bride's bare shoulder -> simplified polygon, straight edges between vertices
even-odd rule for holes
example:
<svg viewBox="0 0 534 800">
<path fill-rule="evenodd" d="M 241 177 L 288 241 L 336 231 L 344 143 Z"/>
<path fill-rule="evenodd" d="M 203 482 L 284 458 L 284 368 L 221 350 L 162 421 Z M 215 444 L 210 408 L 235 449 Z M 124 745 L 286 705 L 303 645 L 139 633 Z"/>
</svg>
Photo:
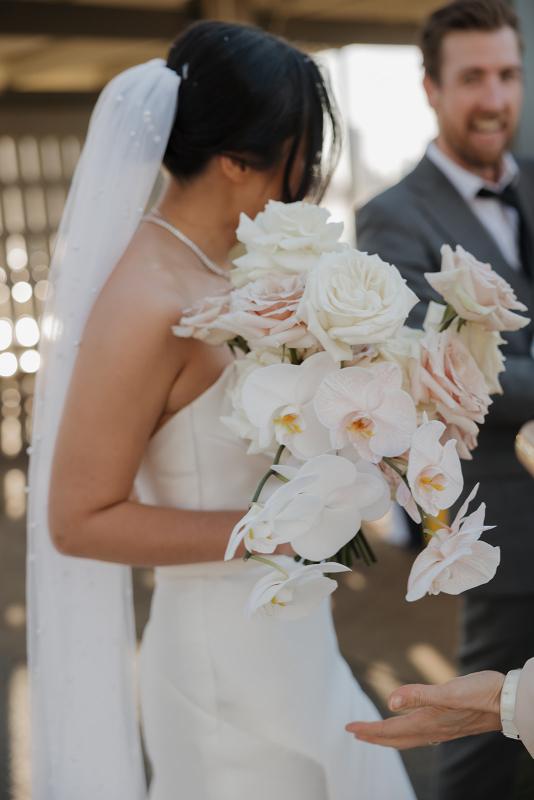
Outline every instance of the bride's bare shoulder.
<svg viewBox="0 0 534 800">
<path fill-rule="evenodd" d="M 194 254 L 190 253 L 165 232 L 149 224 L 142 224 L 134 235 L 126 250 L 114 269 L 98 300 L 110 307 L 132 309 L 142 317 L 155 317 L 165 324 L 177 322 L 182 312 L 207 294 L 216 294 L 224 290 L 221 279 L 206 273 Z"/>
</svg>

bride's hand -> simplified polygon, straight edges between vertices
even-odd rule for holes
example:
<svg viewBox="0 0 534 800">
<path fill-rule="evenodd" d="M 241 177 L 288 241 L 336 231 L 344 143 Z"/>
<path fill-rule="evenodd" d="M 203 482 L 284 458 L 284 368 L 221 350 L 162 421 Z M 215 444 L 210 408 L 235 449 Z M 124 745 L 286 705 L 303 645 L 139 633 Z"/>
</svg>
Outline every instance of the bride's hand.
<svg viewBox="0 0 534 800">
<path fill-rule="evenodd" d="M 292 558 L 295 556 L 295 552 L 292 547 L 290 543 L 279 544 L 275 551 L 275 555 L 284 555 L 288 556 Z"/>
<path fill-rule="evenodd" d="M 371 743 L 403 749 L 434 744 L 470 735 L 501 730 L 500 709 L 500 695 L 505 675 L 494 671 L 483 671 L 454 679 L 442 685 L 405 685 L 394 691 L 389 699 L 389 708 L 394 711 L 410 711 L 402 715 L 375 722 L 354 722 L 346 726 L 346 730 L 354 734 L 357 739 Z"/>
</svg>

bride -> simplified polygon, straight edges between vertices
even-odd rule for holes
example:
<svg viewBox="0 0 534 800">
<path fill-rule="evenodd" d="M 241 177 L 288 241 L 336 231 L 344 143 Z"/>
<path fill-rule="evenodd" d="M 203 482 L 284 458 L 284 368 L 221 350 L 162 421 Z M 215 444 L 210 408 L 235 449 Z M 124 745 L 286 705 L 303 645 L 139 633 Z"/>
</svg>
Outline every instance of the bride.
<svg viewBox="0 0 534 800">
<path fill-rule="evenodd" d="M 33 800 L 140 800 L 146 796 L 131 666 L 133 637 L 130 565 L 155 566 L 156 586 L 140 657 L 141 718 L 152 773 L 150 800 L 272 800 L 408 800 L 414 796 L 397 754 L 355 742 L 342 730 L 349 719 L 377 719 L 377 712 L 359 688 L 339 653 L 328 603 L 301 622 L 244 618 L 241 608 L 258 575 L 243 559 L 221 562 L 230 530 L 242 516 L 255 485 L 267 467 L 263 456 L 245 456 L 244 445 L 221 425 L 234 373 L 231 350 L 173 337 L 171 330 L 183 310 L 200 298 L 227 290 L 232 249 L 240 211 L 254 217 L 271 197 L 288 201 L 320 195 L 326 181 L 319 172 L 325 125 L 329 124 L 336 144 L 335 118 L 327 89 L 315 62 L 283 41 L 250 27 L 205 21 L 188 29 L 173 45 L 166 64 L 157 60 L 122 73 L 105 89 L 97 105 L 60 228 L 51 278 L 52 290 L 43 319 L 42 368 L 37 389 L 30 474 L 29 547 L 30 664 L 32 685 Z M 169 174 L 166 189 L 149 214 L 142 217 L 162 160 Z"/>
</svg>

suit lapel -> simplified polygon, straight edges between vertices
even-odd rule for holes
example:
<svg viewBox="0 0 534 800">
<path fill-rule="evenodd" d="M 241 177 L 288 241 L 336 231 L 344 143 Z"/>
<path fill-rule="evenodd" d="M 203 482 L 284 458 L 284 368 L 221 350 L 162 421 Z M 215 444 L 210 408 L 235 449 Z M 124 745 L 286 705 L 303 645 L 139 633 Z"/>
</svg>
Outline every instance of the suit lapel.
<svg viewBox="0 0 534 800">
<path fill-rule="evenodd" d="M 532 261 L 534 258 L 534 183 L 525 176 L 525 172 L 520 170 L 519 179 L 517 186 L 517 191 L 522 212 L 529 236 L 529 249 L 531 262 L 530 264 L 530 274 L 534 276 L 534 264 Z"/>
<path fill-rule="evenodd" d="M 439 230 L 444 242 L 454 247 L 459 244 L 474 255 L 479 260 L 490 264 L 511 285 L 518 296 L 529 296 L 530 288 L 524 274 L 508 264 L 495 240 L 443 173 L 425 156 L 409 177 L 408 181 L 411 189 L 414 193 L 422 215 L 428 218 L 435 230 Z M 534 198 L 527 197 L 525 202 L 534 203 Z M 534 223 L 534 213 L 532 219 Z"/>
<path fill-rule="evenodd" d="M 530 286 L 530 295 L 529 299 L 525 299 L 530 311 L 530 316 L 534 317 L 534 280 L 531 279 L 534 277 L 534 181 L 526 179 L 524 170 L 520 170 L 517 190 L 525 224 L 527 228 L 529 239 L 528 251 L 530 263 L 530 273 L 531 277 Z"/>
</svg>

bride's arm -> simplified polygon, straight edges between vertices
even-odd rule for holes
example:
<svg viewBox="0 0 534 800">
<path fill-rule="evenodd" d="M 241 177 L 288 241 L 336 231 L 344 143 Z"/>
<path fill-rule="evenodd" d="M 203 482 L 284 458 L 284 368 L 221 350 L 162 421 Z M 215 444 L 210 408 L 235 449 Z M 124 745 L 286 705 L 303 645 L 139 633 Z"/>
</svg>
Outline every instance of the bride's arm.
<svg viewBox="0 0 534 800">
<path fill-rule="evenodd" d="M 64 554 L 135 565 L 159 565 L 222 560 L 230 530 L 243 514 L 243 510 L 207 512 L 147 506 L 130 499 L 134 478 L 148 441 L 164 411 L 169 394 L 179 373 L 186 375 L 192 345 L 173 336 L 169 328 L 177 316 L 175 291 L 157 278 L 148 288 L 146 270 L 142 274 L 134 267 L 128 274 L 119 266 L 97 301 L 85 330 L 61 422 L 53 463 L 49 501 L 49 521 L 51 534 L 56 547 Z"/>
</svg>

